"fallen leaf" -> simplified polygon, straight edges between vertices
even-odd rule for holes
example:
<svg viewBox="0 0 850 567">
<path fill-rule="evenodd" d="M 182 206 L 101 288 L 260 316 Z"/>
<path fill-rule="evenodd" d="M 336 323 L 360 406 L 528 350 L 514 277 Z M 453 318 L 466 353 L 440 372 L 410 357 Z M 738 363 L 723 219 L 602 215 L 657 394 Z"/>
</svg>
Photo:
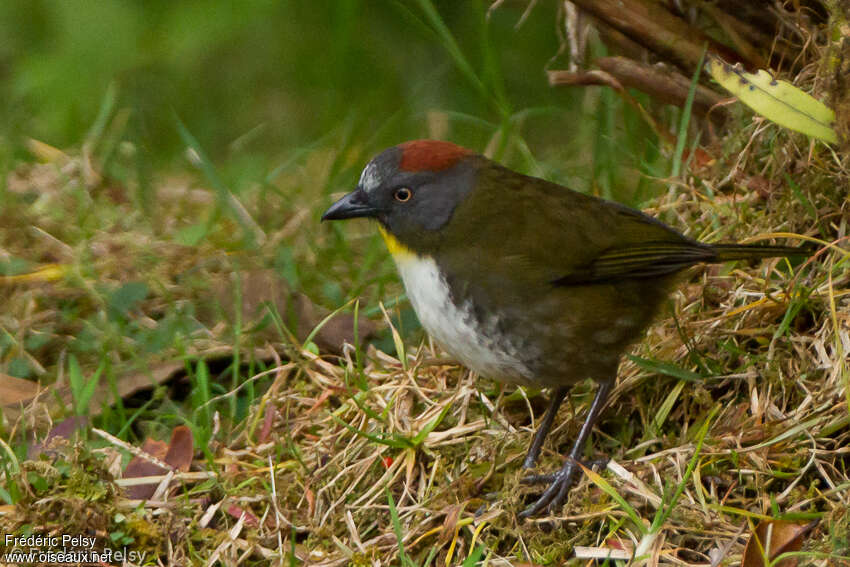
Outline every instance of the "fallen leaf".
<svg viewBox="0 0 850 567">
<path fill-rule="evenodd" d="M 759 523 L 748 542 L 743 556 L 742 567 L 794 567 L 798 564 L 796 558 L 787 558 L 777 563 L 770 563 L 779 555 L 786 552 L 799 551 L 802 547 L 805 538 L 817 524 L 817 521 L 803 525 L 781 520 L 767 520 Z"/>
<path fill-rule="evenodd" d="M 163 475 L 167 470 L 139 456 L 134 456 L 128 464 L 123 473 L 123 478 L 137 478 L 155 476 Z M 128 498 L 133 499 L 145 500 L 151 497 L 155 492 L 158 482 L 154 482 L 147 484 L 137 485 L 126 487 L 126 494 Z M 169 446 L 163 441 L 159 441 L 147 438 L 141 448 L 147 454 L 162 460 L 167 452 Z"/>
<path fill-rule="evenodd" d="M 19 378 L 0 373 L 0 399 L 4 408 L 16 406 L 27 402 L 37 395 L 39 388 L 39 383 L 34 381 Z"/>
<path fill-rule="evenodd" d="M 305 487 L 304 493 L 308 504 L 308 516 L 312 517 L 315 511 L 315 494 L 309 487 Z"/>
<path fill-rule="evenodd" d="M 245 519 L 244 523 L 251 527 L 257 527 L 260 523 L 258 517 L 249 510 L 232 503 L 226 508 L 226 512 L 233 517 L 237 519 L 241 518 L 244 514 Z"/>
<path fill-rule="evenodd" d="M 717 160 L 707 151 L 701 148 L 697 147 L 692 152 L 686 148 L 683 152 L 682 159 L 683 163 L 691 159 L 691 167 L 698 170 L 713 165 Z"/>
<path fill-rule="evenodd" d="M 818 100 L 788 82 L 776 79 L 765 70 L 760 70 L 756 73 L 746 73 L 740 65 L 731 65 L 716 57 L 711 57 L 706 64 L 707 70 L 716 81 L 734 95 L 743 103 L 766 118 L 784 127 L 830 143 L 838 143 L 838 138 L 833 126 L 835 119 L 834 111 Z"/>
<path fill-rule="evenodd" d="M 119 397 L 124 398 L 142 389 L 150 388 L 167 380 L 177 373 L 185 369 L 185 363 L 181 361 L 168 361 L 149 365 L 140 371 L 128 372 L 118 377 L 113 391 L 113 386 L 105 381 L 97 386 L 89 404 L 89 415 L 94 416 L 99 414 L 104 404 L 113 400 L 116 393 Z M 68 407 L 72 404 L 73 398 L 70 387 L 66 385 L 55 389 L 51 384 L 48 388 L 54 388 L 50 396 L 42 396 L 50 413 L 62 406 Z M 20 404 L 27 405 L 33 402 L 38 394 L 38 383 L 33 383 L 35 388 L 17 383 L 21 395 L 26 393 L 25 389 L 29 389 L 29 395 L 15 403 L 7 405 L 3 396 L 4 413 L 11 419 L 15 419 L 20 414 L 20 410 L 14 406 Z M 5 383 L 5 376 L 0 375 L 0 379 Z M 0 386 L 0 396 L 4 392 Z"/>
<path fill-rule="evenodd" d="M 173 428 L 170 443 L 147 438 L 141 447 L 142 451 L 180 471 L 184 472 L 188 471 L 194 455 L 193 438 L 190 429 L 186 426 L 182 425 Z M 123 478 L 137 478 L 164 475 L 168 470 L 141 457 L 135 456 L 128 464 L 123 473 Z M 143 500 L 150 498 L 156 490 L 160 481 L 153 481 L 149 483 L 130 486 L 126 488 L 127 498 Z"/>
<path fill-rule="evenodd" d="M 187 472 L 189 469 L 193 460 L 194 453 L 193 438 L 190 428 L 184 425 L 174 427 L 172 434 L 167 453 L 165 454 L 164 461 L 176 469 L 182 472 Z"/>
</svg>

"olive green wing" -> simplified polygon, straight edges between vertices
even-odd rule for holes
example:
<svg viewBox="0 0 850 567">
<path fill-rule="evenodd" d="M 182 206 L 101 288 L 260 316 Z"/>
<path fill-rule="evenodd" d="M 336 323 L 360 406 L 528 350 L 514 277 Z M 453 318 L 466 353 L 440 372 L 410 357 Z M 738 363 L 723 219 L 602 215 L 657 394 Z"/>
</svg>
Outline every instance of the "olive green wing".
<svg viewBox="0 0 850 567">
<path fill-rule="evenodd" d="M 557 184 L 507 171 L 495 165 L 480 172 L 479 187 L 487 190 L 477 192 L 474 199 L 459 206 L 452 223 L 450 241 L 462 244 L 448 260 L 453 264 L 463 264 L 463 271 L 477 270 L 479 279 L 491 279 L 494 287 L 501 281 L 510 281 L 519 286 L 560 286 L 602 283 L 631 278 L 650 278 L 671 274 L 697 263 L 711 259 L 715 255 L 711 247 L 688 238 L 654 218 L 622 205 L 573 191 Z"/>
<path fill-rule="evenodd" d="M 695 264 L 712 260 L 715 255 L 708 247 L 684 243 L 648 242 L 604 251 L 594 260 L 587 265 L 573 269 L 570 273 L 556 279 L 552 283 L 559 286 L 607 283 L 629 278 L 637 279 L 659 277 L 672 274 Z"/>
<path fill-rule="evenodd" d="M 636 210 L 594 197 L 571 192 L 546 204 L 544 215 L 565 235 L 565 241 L 580 242 L 581 249 L 552 250 L 548 261 L 557 260 L 556 265 L 563 271 L 550 282 L 558 286 L 608 283 L 625 279 L 654 278 L 672 274 L 698 263 L 712 260 L 716 255 L 711 246 L 690 239 L 654 218 Z"/>
</svg>

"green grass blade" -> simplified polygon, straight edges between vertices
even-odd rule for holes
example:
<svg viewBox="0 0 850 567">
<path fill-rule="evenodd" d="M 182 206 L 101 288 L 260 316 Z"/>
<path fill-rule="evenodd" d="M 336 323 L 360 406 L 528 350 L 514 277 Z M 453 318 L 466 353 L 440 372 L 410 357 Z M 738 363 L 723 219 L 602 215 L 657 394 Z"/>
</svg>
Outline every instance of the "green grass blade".
<svg viewBox="0 0 850 567">
<path fill-rule="evenodd" d="M 215 189 L 219 205 L 221 209 L 228 212 L 240 226 L 246 241 L 251 248 L 265 241 L 265 233 L 253 219 L 244 207 L 226 186 L 218 174 L 214 166 L 201 147 L 199 142 L 191 133 L 176 114 L 174 118 L 181 138 L 186 146 L 192 150 L 197 158 L 197 164 L 208 181 Z"/>
<path fill-rule="evenodd" d="M 307 348 L 308 345 L 313 342 L 316 335 L 328 322 L 354 302 L 353 299 L 334 310 L 322 319 L 311 331 L 301 345 L 302 350 Z M 355 328 L 355 336 L 356 334 L 356 326 Z"/>
<path fill-rule="evenodd" d="M 70 355 L 69 362 L 68 377 L 74 403 L 74 410 L 77 415 L 83 415 L 87 412 L 89 404 L 95 392 L 104 368 L 104 363 L 100 364 L 92 376 L 87 381 L 84 376 L 80 366 L 75 356 Z"/>
<path fill-rule="evenodd" d="M 671 363 L 644 358 L 633 355 L 627 355 L 627 358 L 633 362 L 639 367 L 645 370 L 669 376 L 690 382 L 702 382 L 706 377 L 695 372 L 690 371 L 675 365 Z"/>
<path fill-rule="evenodd" d="M 627 514 L 634 524 L 642 533 L 646 534 L 646 528 L 638 513 L 601 475 L 579 463 L 579 465 L 591 481 L 616 502 L 621 509 Z"/>
<path fill-rule="evenodd" d="M 335 415 L 330 415 L 335 422 L 344 427 L 356 435 L 366 438 L 374 443 L 398 449 L 407 449 L 412 448 L 411 442 L 404 438 L 387 438 L 377 435 L 365 432 L 350 425 Z"/>
<path fill-rule="evenodd" d="M 658 430 L 662 427 L 687 382 L 687 381 L 680 379 L 667 396 L 656 413 L 653 423 Z"/>
<path fill-rule="evenodd" d="M 94 122 L 87 133 L 83 145 L 83 151 L 89 154 L 100 139 L 101 139 L 113 113 L 117 102 L 118 88 L 114 81 L 109 83 Z"/>
<path fill-rule="evenodd" d="M 394 500 L 388 487 L 385 488 L 390 514 L 392 526 L 397 539 L 400 563 L 404 566 L 416 567 L 414 562 L 408 557 L 404 550 L 402 526 L 400 520 L 395 504 Z"/>
<path fill-rule="evenodd" d="M 671 175 L 674 179 L 680 175 L 682 158 L 686 142 L 687 132 L 692 110 L 696 89 L 702 69 L 707 50 L 707 44 L 706 44 L 701 55 L 698 63 L 693 75 L 686 100 L 679 123 L 678 133 Z"/>
<path fill-rule="evenodd" d="M 492 103 L 501 115 L 510 114 L 497 98 L 491 94 L 462 51 L 455 38 L 435 7 L 431 0 L 416 0 L 425 16 L 427 21 L 461 73 L 465 76 L 484 99 Z"/>
<path fill-rule="evenodd" d="M 670 501 L 669 505 L 660 507 L 656 515 L 650 528 L 650 532 L 654 533 L 661 529 L 664 523 L 670 515 L 679 499 L 684 491 L 685 486 L 692 475 L 700 456 L 702 447 L 709 430 L 711 424 L 714 418 L 722 406 L 716 405 L 711 411 L 703 423 L 698 433 L 697 444 L 692 457 L 689 462 L 682 480 L 678 485 Z"/>
<path fill-rule="evenodd" d="M 446 405 L 437 417 L 436 417 L 430 422 L 411 440 L 413 445 L 417 447 L 422 444 L 427 436 L 431 432 L 440 424 L 451 408 L 451 404 L 446 404 Z"/>
</svg>

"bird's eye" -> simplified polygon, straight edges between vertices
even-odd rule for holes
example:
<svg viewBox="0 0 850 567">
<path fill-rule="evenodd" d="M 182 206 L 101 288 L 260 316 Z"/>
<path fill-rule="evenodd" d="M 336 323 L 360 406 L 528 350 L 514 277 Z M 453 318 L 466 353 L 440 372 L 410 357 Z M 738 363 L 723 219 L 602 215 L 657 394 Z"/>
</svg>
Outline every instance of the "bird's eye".
<svg viewBox="0 0 850 567">
<path fill-rule="evenodd" d="M 412 196 L 412 192 L 409 188 L 403 187 L 398 189 L 394 193 L 394 197 L 397 201 L 402 202 L 407 202 Z"/>
</svg>

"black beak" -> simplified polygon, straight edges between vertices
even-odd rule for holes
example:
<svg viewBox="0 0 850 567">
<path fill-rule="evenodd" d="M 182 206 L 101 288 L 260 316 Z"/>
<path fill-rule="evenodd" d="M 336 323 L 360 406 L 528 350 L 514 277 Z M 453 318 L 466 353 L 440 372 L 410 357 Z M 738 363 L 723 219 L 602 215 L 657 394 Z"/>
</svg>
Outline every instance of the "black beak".
<svg viewBox="0 0 850 567">
<path fill-rule="evenodd" d="M 330 220 L 339 220 L 362 217 L 374 217 L 377 213 L 377 209 L 367 203 L 367 199 L 365 193 L 360 189 L 356 189 L 340 199 L 328 208 L 321 217 L 321 221 Z"/>
</svg>

